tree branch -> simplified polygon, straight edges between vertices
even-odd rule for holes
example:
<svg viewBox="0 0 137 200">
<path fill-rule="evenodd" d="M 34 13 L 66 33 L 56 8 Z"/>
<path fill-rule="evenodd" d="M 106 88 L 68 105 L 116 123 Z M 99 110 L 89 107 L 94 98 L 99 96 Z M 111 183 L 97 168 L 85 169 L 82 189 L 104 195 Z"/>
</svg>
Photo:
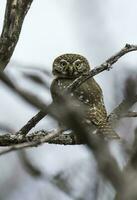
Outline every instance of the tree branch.
<svg viewBox="0 0 137 200">
<path fill-rule="evenodd" d="M 30 7 L 33 0 L 7 0 L 6 8 L 5 13 L 4 23 L 2 33 L 0 39 L 0 71 L 3 71 L 8 63 L 14 51 L 16 45 L 18 41 L 22 26 L 25 16 L 27 13 Z"/>
<path fill-rule="evenodd" d="M 118 52 L 112 56 L 100 65 L 96 67 L 92 70 L 86 75 L 82 75 L 73 81 L 68 87 L 68 89 L 72 91 L 73 90 L 74 90 L 78 87 L 84 82 L 90 78 L 104 71 L 105 70 L 109 70 L 111 69 L 113 64 L 117 62 L 121 57 L 128 53 L 133 51 L 137 51 L 137 45 L 134 45 L 126 44 L 124 48 L 123 48 Z"/>
<path fill-rule="evenodd" d="M 24 136 L 22 133 L 17 134 L 15 133 L 9 133 L 1 135 L 0 136 L 0 146 L 3 147 L 11 146 L 13 145 L 25 143 L 36 142 L 41 143 L 41 141 L 45 140 L 45 136 L 47 138 L 49 135 L 49 140 L 46 139 L 45 143 L 58 144 L 67 145 L 82 144 L 77 141 L 74 133 L 73 132 L 68 134 L 64 134 L 61 129 L 57 131 L 60 133 L 55 137 L 51 138 L 50 137 L 53 132 L 54 134 L 54 130 L 52 131 L 47 132 L 46 130 L 42 130 L 31 133 L 28 134 Z M 60 134 L 61 133 L 63 134 Z"/>
<path fill-rule="evenodd" d="M 121 117 L 125 118 L 126 117 L 137 117 L 137 112 L 135 112 L 129 111 L 128 113 L 121 116 Z"/>
<path fill-rule="evenodd" d="M 29 139 L 31 140 L 23 143 L 17 143 L 21 141 L 21 140 L 18 136 L 15 140 L 14 136 L 15 136 L 13 133 L 14 137 L 13 135 L 14 140 L 12 141 L 16 141 L 16 145 L 12 145 L 9 149 L 8 147 L 7 149 L 0 152 L 0 155 L 2 155 L 12 151 L 18 150 L 30 147 L 35 147 L 39 145 L 49 141 L 54 138 L 60 135 L 61 133 L 61 131 L 57 129 L 53 131 L 49 134 L 47 134 L 41 137 L 41 134 L 39 137 L 37 134 L 35 138 L 34 134 L 32 138 L 32 136 L 29 137 L 28 135 L 28 141 Z M 8 137 L 11 135 L 7 134 Z M 11 142 L 12 140 L 12 135 L 11 137 Z M 20 135 L 21 137 L 22 139 L 22 135 Z M 5 141 L 6 143 L 6 140 Z M 8 140 L 7 141 L 8 143 Z"/>
<path fill-rule="evenodd" d="M 33 125 L 36 123 L 35 118 L 36 116 L 36 120 L 38 120 L 37 114 L 35 117 L 34 117 L 19 131 L 15 133 L 11 133 L 0 135 L 0 146 L 4 146 L 4 147 L 18 144 L 34 142 L 42 143 L 41 142 L 38 142 L 42 140 L 53 132 L 55 131 L 53 131 L 47 132 L 46 130 L 42 130 L 28 134 L 26 134 L 28 129 L 29 129 L 29 126 L 33 126 L 32 125 L 31 121 L 32 123 L 34 119 L 34 121 Z M 83 144 L 83 143 L 77 140 L 74 133 L 72 132 L 68 134 L 64 134 L 63 131 L 61 135 L 60 133 L 58 136 L 51 138 L 49 136 L 49 140 L 46 140 L 45 143 L 55 144 L 66 145 L 74 145 Z M 126 117 L 137 117 L 137 112 L 128 112 L 125 114 L 119 114 L 118 110 L 115 114 L 115 108 L 109 116 L 110 119 L 111 117 L 111 123 L 113 123 L 117 121 L 121 118 Z M 118 106 L 120 112 L 120 106 Z M 61 130 L 58 131 L 61 132 Z M 117 113 L 118 111 L 118 115 Z M 41 115 L 40 116 L 41 118 Z M 22 149 L 22 146 L 21 147 Z"/>
</svg>

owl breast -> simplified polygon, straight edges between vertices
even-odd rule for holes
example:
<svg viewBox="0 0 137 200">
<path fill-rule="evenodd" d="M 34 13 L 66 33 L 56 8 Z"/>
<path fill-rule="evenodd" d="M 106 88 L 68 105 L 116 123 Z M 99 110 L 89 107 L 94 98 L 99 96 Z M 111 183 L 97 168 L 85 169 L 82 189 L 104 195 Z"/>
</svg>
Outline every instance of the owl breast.
<svg viewBox="0 0 137 200">
<path fill-rule="evenodd" d="M 90 105 L 96 103 L 102 99 L 102 91 L 98 84 L 97 83 L 94 79 L 89 79 L 77 88 L 73 93 L 74 95 L 77 99 L 85 104 Z M 58 94 L 63 92 L 73 81 L 72 79 L 57 78 L 56 80 L 55 78 L 51 86 L 51 93 L 53 97 L 53 101 L 55 97 L 55 92 L 57 96 Z"/>
<path fill-rule="evenodd" d="M 75 97 L 77 101 L 76 106 L 79 107 L 77 106 L 81 107 L 82 103 L 84 106 L 85 114 L 85 118 L 83 122 L 89 125 L 93 123 L 97 125 L 101 124 L 102 122 L 107 120 L 107 113 L 104 105 L 102 91 L 100 87 L 97 82 L 93 79 L 89 79 L 79 86 L 74 92 L 70 94 L 73 97 L 71 98 Z M 51 87 L 51 92 L 53 100 L 56 103 L 63 103 L 61 102 L 60 101 L 59 94 L 63 92 L 68 86 L 68 85 L 72 83 L 74 81 L 71 79 L 57 78 L 55 79 L 54 79 L 52 84 Z"/>
</svg>

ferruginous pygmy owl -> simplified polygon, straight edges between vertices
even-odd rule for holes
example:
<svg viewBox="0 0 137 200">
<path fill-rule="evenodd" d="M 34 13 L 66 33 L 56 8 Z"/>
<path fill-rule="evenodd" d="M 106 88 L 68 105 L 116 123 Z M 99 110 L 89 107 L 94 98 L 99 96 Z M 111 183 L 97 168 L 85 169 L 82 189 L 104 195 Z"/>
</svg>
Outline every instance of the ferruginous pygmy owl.
<svg viewBox="0 0 137 200">
<path fill-rule="evenodd" d="M 102 135 L 107 138 L 111 138 L 118 139 L 119 137 L 113 129 L 108 121 L 106 109 L 104 103 L 102 91 L 100 87 L 96 81 L 92 78 L 90 78 L 79 86 L 78 88 L 74 90 L 73 94 L 78 101 L 84 105 L 84 115 L 85 113 L 84 124 L 86 124 L 88 128 L 89 127 L 94 124 Z M 64 91 L 70 83 L 71 84 L 78 76 L 86 74 L 90 71 L 90 67 L 88 62 L 86 58 L 80 55 L 76 54 L 63 54 L 55 59 L 53 63 L 53 75 L 55 75 L 55 79 L 53 81 L 51 85 L 51 93 L 53 100 L 53 102 L 58 103 L 62 103 L 60 102 L 59 101 L 59 93 Z"/>
</svg>

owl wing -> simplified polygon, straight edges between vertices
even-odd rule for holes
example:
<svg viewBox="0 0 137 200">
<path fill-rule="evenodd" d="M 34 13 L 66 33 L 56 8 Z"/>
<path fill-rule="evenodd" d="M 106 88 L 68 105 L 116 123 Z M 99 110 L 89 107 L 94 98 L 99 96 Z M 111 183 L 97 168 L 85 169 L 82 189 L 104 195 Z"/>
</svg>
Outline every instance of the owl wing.
<svg viewBox="0 0 137 200">
<path fill-rule="evenodd" d="M 105 107 L 102 103 L 98 102 L 98 104 L 92 104 L 92 106 L 90 106 L 87 110 L 87 119 L 89 120 L 93 123 L 98 126 L 103 123 L 107 121 L 107 113 Z"/>
<path fill-rule="evenodd" d="M 120 139 L 119 135 L 114 131 L 111 125 L 107 120 L 107 113 L 105 107 L 102 103 L 98 103 L 98 105 L 95 105 L 90 108 L 89 109 L 87 113 L 88 120 L 89 120 L 94 124 L 96 125 L 98 130 L 97 129 L 97 134 L 98 134 L 108 139 Z"/>
<path fill-rule="evenodd" d="M 101 124 L 99 123 L 103 122 L 107 120 L 107 114 L 106 109 L 104 104 L 102 91 L 100 87 L 96 81 L 92 78 L 83 83 L 75 92 L 75 94 L 79 100 L 80 101 L 85 105 L 85 109 L 86 119 L 91 121 L 92 122 L 96 125 Z"/>
<path fill-rule="evenodd" d="M 90 121 L 97 126 L 98 132 L 97 130 L 97 134 L 98 134 L 108 139 L 120 139 L 119 135 L 113 130 L 112 125 L 108 122 L 107 113 L 104 103 L 103 98 L 101 98 L 99 102 L 95 104 L 92 104 L 91 108 L 90 106 L 87 112 L 87 116 Z"/>
<path fill-rule="evenodd" d="M 85 84 L 81 85 L 77 93 L 77 96 L 79 91 L 79 94 L 83 93 L 83 99 L 79 99 L 85 104 L 85 118 L 86 118 L 85 122 L 92 123 L 97 126 L 98 132 L 102 134 L 103 134 L 104 137 L 111 138 L 118 139 L 119 137 L 115 131 L 112 128 L 111 124 L 108 122 L 107 117 L 107 113 L 104 102 L 103 97 L 102 91 L 100 87 L 96 81 L 92 78 L 84 83 Z"/>
</svg>

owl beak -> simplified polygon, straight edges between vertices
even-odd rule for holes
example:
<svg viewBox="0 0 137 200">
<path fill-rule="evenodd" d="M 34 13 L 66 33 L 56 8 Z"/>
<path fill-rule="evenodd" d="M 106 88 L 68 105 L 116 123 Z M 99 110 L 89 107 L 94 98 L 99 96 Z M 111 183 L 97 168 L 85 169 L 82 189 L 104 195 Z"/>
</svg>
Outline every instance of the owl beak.
<svg viewBox="0 0 137 200">
<path fill-rule="evenodd" d="M 73 75 L 73 66 L 70 66 L 69 69 L 69 74 L 72 75 Z"/>
</svg>

